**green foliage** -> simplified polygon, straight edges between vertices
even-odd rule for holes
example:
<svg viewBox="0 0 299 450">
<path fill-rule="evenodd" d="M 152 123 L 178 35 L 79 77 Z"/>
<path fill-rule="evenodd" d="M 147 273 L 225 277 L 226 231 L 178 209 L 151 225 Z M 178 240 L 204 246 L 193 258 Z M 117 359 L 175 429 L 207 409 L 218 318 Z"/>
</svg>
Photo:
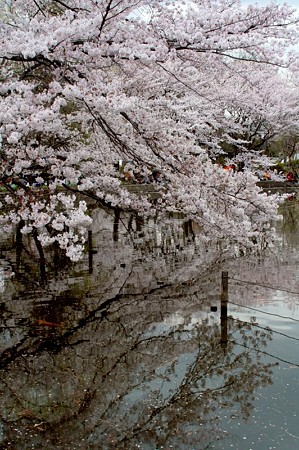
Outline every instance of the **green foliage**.
<svg viewBox="0 0 299 450">
<path fill-rule="evenodd" d="M 271 171 L 272 170 L 276 169 L 278 172 L 282 172 L 281 171 L 285 173 L 291 170 L 298 170 L 299 168 L 299 159 L 294 159 L 296 160 L 289 161 L 285 163 L 286 162 L 278 162 L 273 166 L 270 167 Z"/>
</svg>

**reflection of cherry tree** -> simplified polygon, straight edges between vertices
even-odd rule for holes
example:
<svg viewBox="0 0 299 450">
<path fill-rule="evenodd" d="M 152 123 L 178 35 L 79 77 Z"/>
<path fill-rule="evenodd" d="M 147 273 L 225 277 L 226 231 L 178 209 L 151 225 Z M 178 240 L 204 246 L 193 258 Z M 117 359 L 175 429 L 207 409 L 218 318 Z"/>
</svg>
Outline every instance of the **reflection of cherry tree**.
<svg viewBox="0 0 299 450">
<path fill-rule="evenodd" d="M 192 337 L 195 347 L 192 352 L 168 363 L 155 371 L 155 382 L 147 380 L 146 387 L 143 391 L 143 397 L 148 389 L 147 406 L 147 414 L 140 410 L 140 404 L 135 404 L 130 411 L 133 416 L 139 411 L 138 420 L 120 442 L 149 444 L 149 449 L 156 445 L 161 448 L 166 445 L 175 448 L 204 448 L 206 444 L 222 432 L 218 429 L 219 417 L 219 409 L 232 408 L 236 416 L 246 419 L 250 417 L 255 390 L 258 386 L 270 384 L 271 380 L 270 364 L 261 364 L 259 356 L 247 350 L 238 352 L 231 341 L 228 345 L 227 352 L 223 352 L 220 343 L 218 326 L 211 327 L 205 324 L 199 326 Z M 230 338 L 237 333 L 240 346 L 257 348 L 270 337 L 268 332 L 255 334 L 251 334 L 251 325 L 231 323 Z M 180 379 L 181 365 L 185 366 L 184 376 Z M 160 382 L 160 389 L 153 389 L 153 385 Z M 185 364 L 181 358 L 185 356 L 189 363 Z"/>
<path fill-rule="evenodd" d="M 275 225 L 278 232 L 278 238 L 274 245 L 270 247 L 266 250 L 261 258 L 249 256 L 243 259 L 241 264 L 239 259 L 227 261 L 225 265 L 229 275 L 229 302 L 247 307 L 254 307 L 261 310 L 263 305 L 276 304 L 277 296 L 281 296 L 282 292 L 286 293 L 284 300 L 291 310 L 298 309 L 298 296 L 299 292 L 298 273 L 298 205 L 296 201 L 290 200 L 285 203 L 281 208 L 283 220 Z"/>
<path fill-rule="evenodd" d="M 284 237 L 284 243 L 290 247 L 295 247 L 298 241 L 298 237 L 299 229 L 298 230 L 299 219 L 298 221 L 299 215 L 298 204 L 295 197 L 293 199 L 291 195 L 290 198 L 284 206 L 283 211 L 283 217 L 284 219 L 282 223 L 282 230 Z"/>
<path fill-rule="evenodd" d="M 78 321 L 73 318 L 73 324 L 67 328 L 61 327 L 45 331 L 37 327 L 34 334 L 24 335 L 20 342 L 2 354 L 1 363 L 1 422 L 4 427 L 4 438 L 2 444 L 8 448 L 26 448 L 33 444 L 40 447 L 54 448 L 103 448 L 112 449 L 169 447 L 178 448 L 202 448 L 222 433 L 219 429 L 221 409 L 229 409 L 246 419 L 250 416 L 255 389 L 271 382 L 271 366 L 262 361 L 257 351 L 271 338 L 268 331 L 255 330 L 251 324 L 229 321 L 228 344 L 226 351 L 221 347 L 219 325 L 203 322 L 194 327 L 185 313 L 183 323 L 171 325 L 167 319 L 173 299 L 168 306 L 161 305 L 160 298 L 150 295 L 144 301 L 125 295 L 91 311 Z"/>
<path fill-rule="evenodd" d="M 133 214 L 122 214 L 118 216 L 113 209 L 95 208 L 93 212 L 93 226 L 90 231 L 91 240 L 86 246 L 83 260 L 74 264 L 67 258 L 64 251 L 55 243 L 47 247 L 47 251 L 38 245 L 38 241 L 31 235 L 25 235 L 20 232 L 20 225 L 16 226 L 15 233 L 11 233 L 7 239 L 7 243 L 0 241 L 4 252 L 3 256 L 14 272 L 14 285 L 18 292 L 28 291 L 42 285 L 47 287 L 47 296 L 52 290 L 50 285 L 55 286 L 55 292 L 60 285 L 67 284 L 65 277 L 86 271 L 91 267 L 90 274 L 94 271 L 92 278 L 105 284 L 101 289 L 116 287 L 116 291 L 124 285 L 129 283 L 131 293 L 133 285 L 137 286 L 137 293 L 142 281 L 135 282 L 144 273 L 141 269 L 141 261 L 146 258 L 146 272 L 154 285 L 161 279 L 167 280 L 168 285 L 183 278 L 190 279 L 190 272 L 198 273 L 198 267 L 210 267 L 219 261 L 233 253 L 233 249 L 216 241 L 207 241 L 199 228 L 192 222 L 170 217 L 167 226 L 162 226 L 153 220 L 143 220 Z M 145 286 L 149 283 L 146 279 Z"/>
</svg>

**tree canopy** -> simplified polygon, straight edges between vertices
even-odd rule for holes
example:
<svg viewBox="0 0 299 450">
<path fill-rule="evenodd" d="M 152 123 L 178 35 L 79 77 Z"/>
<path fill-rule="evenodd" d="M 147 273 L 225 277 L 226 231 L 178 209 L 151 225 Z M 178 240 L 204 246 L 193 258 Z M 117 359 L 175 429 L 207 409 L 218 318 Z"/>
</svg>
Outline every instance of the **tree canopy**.
<svg viewBox="0 0 299 450">
<path fill-rule="evenodd" d="M 101 204 L 132 211 L 144 216 L 156 215 L 160 220 L 167 218 L 169 212 L 179 212 L 200 224 L 204 234 L 233 240 L 242 246 L 252 246 L 271 239 L 272 231 L 269 222 L 277 217 L 278 197 L 264 195 L 256 185 L 256 178 L 249 170 L 233 173 L 216 164 L 217 158 L 229 147 L 234 148 L 243 161 L 250 157 L 257 141 L 286 132 L 297 127 L 298 109 L 297 79 L 298 57 L 292 49 L 298 40 L 297 19 L 294 10 L 286 5 L 242 6 L 239 1 L 215 0 L 196 0 L 186 3 L 182 1 L 94 0 L 17 0 L 13 2 L 3 2 L 0 25 L 1 53 L 0 92 L 1 177 L 3 186 L 1 223 L 5 229 L 20 222 L 23 233 L 37 231 L 42 245 L 57 241 L 73 260 L 77 260 L 82 252 L 86 231 L 91 222 L 83 196 L 96 198 Z M 146 196 L 139 196 L 129 190 L 116 164 L 119 160 L 129 161 L 136 172 L 147 177 L 155 168 L 161 171 L 164 183 L 159 200 L 154 203 Z"/>
</svg>

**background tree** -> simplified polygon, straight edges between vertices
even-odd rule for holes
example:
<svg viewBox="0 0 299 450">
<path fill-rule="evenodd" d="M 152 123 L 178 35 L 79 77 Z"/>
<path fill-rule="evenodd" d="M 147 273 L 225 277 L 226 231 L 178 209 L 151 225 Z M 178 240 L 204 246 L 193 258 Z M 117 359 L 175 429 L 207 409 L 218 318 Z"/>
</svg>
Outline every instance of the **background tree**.
<svg viewBox="0 0 299 450">
<path fill-rule="evenodd" d="M 230 119 L 236 123 L 236 129 L 231 137 L 236 140 L 226 140 L 222 145 L 228 156 L 244 159 L 257 158 L 260 153 L 273 157 L 273 143 L 278 141 L 281 135 L 290 136 L 298 129 L 298 90 L 296 84 L 285 72 L 276 67 L 267 67 L 261 66 L 257 67 L 252 62 L 246 63 L 242 62 L 236 70 L 238 76 L 232 76 L 226 83 L 226 109 Z"/>
</svg>

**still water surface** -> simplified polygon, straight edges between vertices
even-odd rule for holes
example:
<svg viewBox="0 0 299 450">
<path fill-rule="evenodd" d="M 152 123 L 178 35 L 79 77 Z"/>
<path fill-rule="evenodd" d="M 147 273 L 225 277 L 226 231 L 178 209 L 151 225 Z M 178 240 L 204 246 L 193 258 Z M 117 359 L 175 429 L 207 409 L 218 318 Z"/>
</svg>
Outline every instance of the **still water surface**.
<svg viewBox="0 0 299 450">
<path fill-rule="evenodd" d="M 227 258 L 231 249 L 217 243 L 207 244 L 191 226 L 177 221 L 178 229 L 170 233 L 156 228 L 154 223 L 145 226 L 124 217 L 118 226 L 109 215 L 100 211 L 94 211 L 93 249 L 79 265 L 67 265 L 57 250 L 47 253 L 46 276 L 41 269 L 33 242 L 23 240 L 22 246 L 7 241 L 3 243 L 0 270 L 0 352 L 0 448 L 13 450 L 38 449 L 94 449 L 191 450 L 214 449 L 264 450 L 268 449 L 291 450 L 299 449 L 298 404 L 299 376 L 299 298 L 298 207 L 295 203 L 286 208 L 284 222 L 278 227 L 280 240 L 261 257 Z M 223 271 L 228 271 L 228 320 L 221 323 L 220 310 L 221 276 Z"/>
</svg>

